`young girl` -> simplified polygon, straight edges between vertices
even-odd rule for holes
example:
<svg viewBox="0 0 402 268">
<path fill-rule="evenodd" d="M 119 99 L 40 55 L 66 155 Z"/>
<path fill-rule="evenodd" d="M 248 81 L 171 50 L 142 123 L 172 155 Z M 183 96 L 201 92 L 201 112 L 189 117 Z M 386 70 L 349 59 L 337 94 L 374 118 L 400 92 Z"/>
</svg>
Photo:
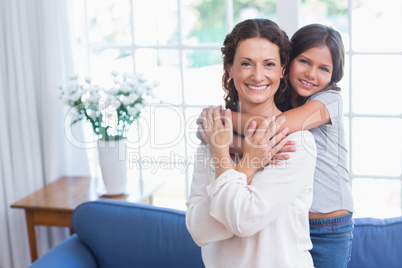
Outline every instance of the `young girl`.
<svg viewBox="0 0 402 268">
<path fill-rule="evenodd" d="M 231 125 L 231 113 L 228 108 L 220 116 L 221 108 L 209 109 L 204 114 L 204 122 L 199 126 L 202 137 L 208 146 L 202 145 L 197 150 L 190 196 L 187 202 L 186 225 L 195 242 L 202 247 L 202 257 L 206 267 L 251 267 L 255 268 L 276 267 L 314 267 L 310 252 L 312 246 L 309 235 L 308 211 L 312 201 L 312 192 L 316 155 L 315 142 L 312 134 L 307 131 L 297 131 L 289 135 L 289 139 L 295 139 L 297 149 L 284 166 L 266 166 L 273 153 L 285 144 L 283 137 L 286 133 L 286 127 L 277 135 L 273 135 L 276 131 L 275 126 L 264 121 L 259 125 L 254 134 L 247 135 L 243 155 L 237 165 L 233 164 L 229 149 L 233 132 Z M 234 98 L 236 111 L 258 114 L 271 118 L 282 113 L 275 104 L 274 97 L 281 84 L 283 69 L 289 61 L 290 44 L 286 34 L 272 21 L 265 19 L 254 19 L 244 21 L 236 25 L 232 32 L 227 35 L 222 49 L 224 65 L 224 89 Z"/>
<path fill-rule="evenodd" d="M 290 129 L 289 133 L 300 130 L 309 130 L 314 136 L 317 147 L 317 163 L 314 178 L 314 195 L 309 215 L 310 221 L 310 234 L 313 245 L 311 252 L 315 267 L 347 267 L 350 258 L 353 226 L 352 216 L 353 208 L 353 202 L 348 174 L 347 161 L 347 153 L 342 110 L 342 101 L 337 84 L 343 77 L 344 55 L 344 48 L 340 34 L 330 27 L 318 24 L 312 24 L 303 27 L 296 32 L 291 39 L 292 47 L 291 62 L 285 74 L 288 84 L 286 90 L 277 93 L 276 98 L 279 108 L 284 111 L 283 115 L 286 119 L 286 126 Z M 255 115 L 232 113 L 234 130 L 244 134 L 244 127 L 253 119 L 258 119 Z"/>
</svg>

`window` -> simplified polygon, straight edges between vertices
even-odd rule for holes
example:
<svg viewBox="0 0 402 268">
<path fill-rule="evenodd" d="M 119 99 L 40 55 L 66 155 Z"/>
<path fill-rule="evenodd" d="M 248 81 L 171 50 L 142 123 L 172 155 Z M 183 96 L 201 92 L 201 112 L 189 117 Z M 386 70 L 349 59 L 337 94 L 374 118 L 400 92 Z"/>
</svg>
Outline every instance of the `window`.
<svg viewBox="0 0 402 268">
<path fill-rule="evenodd" d="M 191 182 L 193 157 L 198 141 L 195 136 L 196 128 L 195 121 L 202 107 L 223 104 L 221 82 L 222 69 L 220 47 L 227 32 L 238 22 L 247 18 L 264 17 L 277 21 L 291 35 L 298 27 L 315 22 L 329 25 L 341 32 L 347 53 L 345 76 L 341 83 L 350 156 L 350 175 L 355 200 L 356 216 L 388 217 L 401 215 L 402 115 L 400 100 L 402 96 L 401 86 L 396 82 L 402 71 L 402 32 L 402 5 L 400 1 L 388 0 L 379 4 L 375 1 L 297 0 L 287 0 L 279 2 L 272 0 L 252 1 L 228 0 L 224 1 L 186 0 L 75 0 L 73 4 L 74 12 L 73 26 L 76 44 L 76 60 L 78 73 L 99 82 L 112 71 L 142 73 L 161 84 L 154 93 L 162 102 L 145 111 L 140 121 L 131 127 L 131 138 L 139 145 L 132 152 L 131 173 L 143 180 L 164 179 L 166 184 L 155 194 L 155 204 L 184 210 Z"/>
</svg>

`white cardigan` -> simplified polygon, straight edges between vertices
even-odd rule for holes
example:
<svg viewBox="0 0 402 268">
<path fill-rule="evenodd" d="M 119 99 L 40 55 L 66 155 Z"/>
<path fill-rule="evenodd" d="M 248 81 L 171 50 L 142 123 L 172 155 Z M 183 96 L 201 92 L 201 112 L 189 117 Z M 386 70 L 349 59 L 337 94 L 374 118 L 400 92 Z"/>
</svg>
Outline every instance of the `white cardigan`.
<svg viewBox="0 0 402 268">
<path fill-rule="evenodd" d="M 195 242 L 202 247 L 202 255 L 204 263 L 207 268 L 230 267 L 276 268 L 289 267 L 313 267 L 313 262 L 309 251 L 312 247 L 309 234 L 308 212 L 312 202 L 312 193 L 313 179 L 316 160 L 316 150 L 314 138 L 309 131 L 300 131 L 289 135 L 288 139 L 296 141 L 296 153 L 290 153 L 290 159 L 277 166 L 269 166 L 258 172 L 254 177 L 251 184 L 247 186 L 247 179 L 245 174 L 232 170 L 226 171 L 215 180 L 213 165 L 211 161 L 211 152 L 205 145 L 198 148 L 196 156 L 190 197 L 187 203 L 186 225 Z"/>
</svg>

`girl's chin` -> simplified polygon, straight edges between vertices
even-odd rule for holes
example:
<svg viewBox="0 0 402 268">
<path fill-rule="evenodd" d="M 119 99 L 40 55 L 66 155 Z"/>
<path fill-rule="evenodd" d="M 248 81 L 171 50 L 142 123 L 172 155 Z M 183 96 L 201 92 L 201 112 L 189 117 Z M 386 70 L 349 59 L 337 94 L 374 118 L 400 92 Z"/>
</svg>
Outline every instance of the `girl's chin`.
<svg viewBox="0 0 402 268">
<path fill-rule="evenodd" d="M 312 90 L 305 89 L 299 90 L 301 89 L 297 90 L 296 91 L 297 95 L 303 97 L 309 97 L 313 94 Z"/>
</svg>

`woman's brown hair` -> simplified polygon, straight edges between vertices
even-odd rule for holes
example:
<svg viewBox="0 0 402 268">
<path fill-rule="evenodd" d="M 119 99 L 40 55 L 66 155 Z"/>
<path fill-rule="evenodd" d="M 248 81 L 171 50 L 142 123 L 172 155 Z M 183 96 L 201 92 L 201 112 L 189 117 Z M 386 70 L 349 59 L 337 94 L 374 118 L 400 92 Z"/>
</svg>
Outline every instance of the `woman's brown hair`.
<svg viewBox="0 0 402 268">
<path fill-rule="evenodd" d="M 233 29 L 226 37 L 224 41 L 223 46 L 221 49 L 223 56 L 223 62 L 224 74 L 222 78 L 222 82 L 225 93 L 225 106 L 233 111 L 238 111 L 238 94 L 232 78 L 230 78 L 228 70 L 233 64 L 237 47 L 241 41 L 252 38 L 261 38 L 266 39 L 279 47 L 279 50 L 281 65 L 286 67 L 289 62 L 291 46 L 287 34 L 273 21 L 266 19 L 249 19 L 237 24 Z M 286 79 L 282 79 L 278 90 L 275 95 L 275 100 L 284 93 L 287 86 Z"/>
</svg>

